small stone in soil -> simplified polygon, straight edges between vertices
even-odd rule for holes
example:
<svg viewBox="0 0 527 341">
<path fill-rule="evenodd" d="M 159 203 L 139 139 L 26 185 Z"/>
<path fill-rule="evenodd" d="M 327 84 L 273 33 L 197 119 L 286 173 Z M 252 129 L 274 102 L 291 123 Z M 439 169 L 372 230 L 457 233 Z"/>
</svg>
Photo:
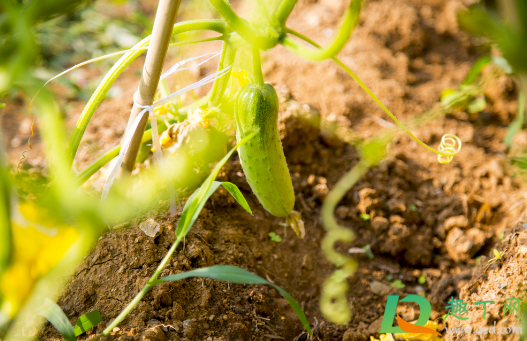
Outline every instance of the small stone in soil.
<svg viewBox="0 0 527 341">
<path fill-rule="evenodd" d="M 457 262 L 462 261 L 466 261 L 473 257 L 481 248 L 485 243 L 486 237 L 484 232 L 476 228 L 472 228 L 466 231 L 460 229 L 455 227 L 447 235 L 445 243 L 445 247 L 450 257 Z"/>
<path fill-rule="evenodd" d="M 146 235 L 154 239 L 162 233 L 162 226 L 153 219 L 151 218 L 150 218 L 140 224 L 139 227 Z"/>
<path fill-rule="evenodd" d="M 378 281 L 372 281 L 371 285 L 370 283 L 370 288 L 371 292 L 377 295 L 383 296 L 389 293 L 391 289 L 390 286 L 389 286 Z"/>
<path fill-rule="evenodd" d="M 187 320 L 183 321 L 183 334 L 187 337 L 192 337 L 194 334 L 196 330 L 196 326 L 194 322 L 191 320 Z"/>
</svg>

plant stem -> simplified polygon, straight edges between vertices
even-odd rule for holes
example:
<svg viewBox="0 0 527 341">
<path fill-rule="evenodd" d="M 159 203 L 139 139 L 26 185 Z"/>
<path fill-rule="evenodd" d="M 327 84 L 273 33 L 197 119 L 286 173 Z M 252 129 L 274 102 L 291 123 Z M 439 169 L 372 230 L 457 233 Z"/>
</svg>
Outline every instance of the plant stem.
<svg viewBox="0 0 527 341">
<path fill-rule="evenodd" d="M 176 240 L 157 268 L 155 272 L 151 277 L 149 281 L 127 306 L 112 322 L 103 332 L 102 335 L 106 336 L 129 314 L 148 292 L 153 286 L 151 283 L 157 279 L 163 270 L 177 248 L 179 244 L 184 237 L 180 235 Z"/>
<path fill-rule="evenodd" d="M 120 151 L 121 146 L 119 145 L 108 151 L 91 164 L 75 177 L 74 181 L 76 185 L 80 186 L 88 180 L 92 175 L 109 162 L 114 158 L 117 157 Z"/>
<path fill-rule="evenodd" d="M 224 76 L 220 78 L 215 80 L 213 85 L 210 102 L 214 107 L 220 104 L 223 98 L 224 93 L 231 75 L 232 67 Z M 232 47 L 227 41 L 225 41 L 222 48 L 222 52 L 220 60 L 218 67 L 218 71 L 223 69 L 228 66 L 233 64 L 237 53 L 237 48 Z"/>
<path fill-rule="evenodd" d="M 215 8 L 219 13 L 225 20 L 230 27 L 235 31 L 245 40 L 250 43 L 257 44 L 257 38 L 260 38 L 251 26 L 247 21 L 239 17 L 233 10 L 228 2 L 224 0 L 208 0 Z"/>
<path fill-rule="evenodd" d="M 124 135 L 128 132 L 135 119 L 142 110 L 141 106 L 152 105 L 162 71 L 164 62 L 171 36 L 173 26 L 179 8 L 180 0 L 160 0 L 154 23 L 151 42 L 148 49 L 142 75 L 137 93 L 138 97 L 134 95 L 134 103 Z M 149 118 L 147 114 L 143 116 L 137 128 L 133 133 L 131 141 L 123 161 L 124 169 L 130 172 L 133 170 L 143 134 Z"/>
<path fill-rule="evenodd" d="M 253 46 L 252 50 L 253 60 L 253 66 L 256 83 L 262 86 L 264 86 L 264 81 L 262 72 L 261 67 L 260 52 L 258 48 Z"/>
<path fill-rule="evenodd" d="M 358 23 L 362 0 L 351 0 L 350 6 L 346 12 L 344 19 L 337 33 L 329 44 L 325 47 L 314 50 L 305 47 L 296 41 L 284 35 L 281 42 L 285 47 L 289 48 L 292 52 L 312 61 L 319 61 L 333 57 L 341 50 L 349 38 L 351 33 Z"/>
<path fill-rule="evenodd" d="M 284 25 L 288 17 L 292 11 L 298 0 L 281 0 L 275 11 L 273 16 L 274 18 L 280 25 Z"/>
</svg>

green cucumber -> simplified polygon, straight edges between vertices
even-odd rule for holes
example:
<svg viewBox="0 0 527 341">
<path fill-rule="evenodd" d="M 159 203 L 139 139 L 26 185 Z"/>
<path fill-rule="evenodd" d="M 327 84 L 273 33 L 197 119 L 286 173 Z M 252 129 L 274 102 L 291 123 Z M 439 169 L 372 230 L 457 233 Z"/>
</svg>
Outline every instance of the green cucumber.
<svg viewBox="0 0 527 341">
<path fill-rule="evenodd" d="M 270 213 L 277 217 L 287 217 L 294 208 L 295 198 L 292 182 L 286 162 L 277 126 L 279 104 L 276 92 L 270 84 L 261 85 L 257 84 L 249 84 L 241 89 L 237 97 L 235 106 L 236 126 L 236 135 L 238 142 L 253 131 L 259 131 L 256 136 L 238 149 L 242 167 L 251 188 L 264 208 Z"/>
</svg>

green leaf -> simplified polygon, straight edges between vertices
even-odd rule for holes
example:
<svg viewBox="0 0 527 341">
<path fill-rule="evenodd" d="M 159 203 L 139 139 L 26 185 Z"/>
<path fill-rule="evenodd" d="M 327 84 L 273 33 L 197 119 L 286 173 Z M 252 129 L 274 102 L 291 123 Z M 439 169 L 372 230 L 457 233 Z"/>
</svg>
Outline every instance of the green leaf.
<svg viewBox="0 0 527 341">
<path fill-rule="evenodd" d="M 195 221 L 199 215 L 205 204 L 208 199 L 221 184 L 221 182 L 214 181 L 209 187 L 208 190 L 201 199 L 202 200 L 198 201 L 198 196 L 203 186 L 199 188 L 190 196 L 185 205 L 176 230 L 176 236 L 186 235 Z"/>
<path fill-rule="evenodd" d="M 365 251 L 365 255 L 369 258 L 368 259 L 372 260 L 374 259 L 374 255 L 371 249 L 371 245 L 370 244 L 366 244 L 362 249 Z"/>
<path fill-rule="evenodd" d="M 256 135 L 258 131 L 255 131 L 247 136 L 234 147 L 218 162 L 214 169 L 204 182 L 201 187 L 194 192 L 187 201 L 185 205 L 176 230 L 176 235 L 178 238 L 186 236 L 205 204 L 207 200 L 221 184 L 221 182 L 214 181 L 222 167 L 238 147 L 244 144 Z"/>
<path fill-rule="evenodd" d="M 389 285 L 392 287 L 394 287 L 398 289 L 402 289 L 405 288 L 405 284 L 399 279 L 396 280 L 392 283 Z"/>
<path fill-rule="evenodd" d="M 76 322 L 74 328 L 75 335 L 78 336 L 82 334 L 95 326 L 101 322 L 102 320 L 99 310 L 94 310 L 94 311 L 81 315 Z"/>
<path fill-rule="evenodd" d="M 523 156 L 514 156 L 516 157 L 511 157 L 511 163 L 514 164 L 522 169 L 527 169 L 527 157 Z"/>
<path fill-rule="evenodd" d="M 450 110 L 462 107 L 466 105 L 467 97 L 463 92 L 451 89 L 446 89 L 441 92 L 440 102 L 442 106 Z"/>
<path fill-rule="evenodd" d="M 281 237 L 274 232 L 270 232 L 268 235 L 272 241 L 276 242 L 278 243 L 282 241 Z"/>
<path fill-rule="evenodd" d="M 489 56 L 483 56 L 479 58 L 478 58 L 473 65 L 469 71 L 467 75 L 461 84 L 466 85 L 472 84 L 481 73 L 485 66 L 489 64 L 491 62 L 492 58 Z"/>
<path fill-rule="evenodd" d="M 470 113 L 478 113 L 483 111 L 486 107 L 486 102 L 484 98 L 482 97 L 474 99 L 472 102 L 471 101 L 467 107 L 467 111 Z"/>
<path fill-rule="evenodd" d="M 289 303 L 310 335 L 312 334 L 308 321 L 299 304 L 282 288 L 248 271 L 235 266 L 223 265 L 215 265 L 217 266 L 208 267 L 168 276 L 152 282 L 153 285 L 170 281 L 176 281 L 192 277 L 204 277 L 233 283 L 248 284 L 265 284 L 270 285 L 280 292 Z"/>
<path fill-rule="evenodd" d="M 512 141 L 517 132 L 518 132 L 522 129 L 524 121 L 525 109 L 525 97 L 523 92 L 520 92 L 518 99 L 518 109 L 517 116 L 511 124 L 509 125 L 504 142 L 507 147 L 512 147 Z"/>
<path fill-rule="evenodd" d="M 499 252 L 495 249 L 494 248 L 493 253 L 495 257 L 495 259 L 501 259 L 501 256 Z"/>
<path fill-rule="evenodd" d="M 5 103 L 0 103 L 0 108 L 4 108 L 6 105 Z"/>
<path fill-rule="evenodd" d="M 370 219 L 370 215 L 366 213 L 361 213 L 360 216 L 361 219 L 365 221 L 371 220 Z"/>
<path fill-rule="evenodd" d="M 59 306 L 48 298 L 46 298 L 45 302 L 43 307 L 38 314 L 46 318 L 50 322 L 52 323 L 55 328 L 59 331 L 66 341 L 76 341 L 76 336 L 73 327 L 71 326 L 67 317 Z"/>
<path fill-rule="evenodd" d="M 471 34 L 478 36 L 485 36 L 492 39 L 496 39 L 502 31 L 502 25 L 498 22 L 486 12 L 478 8 L 472 8 L 471 10 L 463 11 L 458 14 L 458 22 L 460 26 Z"/>
<path fill-rule="evenodd" d="M 228 182 L 222 182 L 221 184 L 234 198 L 244 209 L 252 215 L 252 212 L 246 200 L 243 195 L 240 191 L 237 186 L 232 183 Z"/>
</svg>

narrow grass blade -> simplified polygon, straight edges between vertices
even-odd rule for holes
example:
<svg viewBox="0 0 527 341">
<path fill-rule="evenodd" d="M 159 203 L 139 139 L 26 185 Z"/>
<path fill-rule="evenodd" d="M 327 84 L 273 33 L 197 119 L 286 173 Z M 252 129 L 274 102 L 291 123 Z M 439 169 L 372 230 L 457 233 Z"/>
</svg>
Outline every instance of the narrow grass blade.
<svg viewBox="0 0 527 341">
<path fill-rule="evenodd" d="M 280 292 L 289 303 L 310 335 L 312 333 L 307 319 L 298 302 L 288 294 L 285 290 L 278 286 L 265 280 L 262 278 L 248 271 L 235 266 L 223 265 L 217 265 L 209 267 L 190 271 L 165 277 L 153 282 L 152 284 L 156 284 L 171 281 L 176 281 L 191 277 L 204 277 L 233 283 L 248 284 L 265 284 L 270 285 Z"/>
<path fill-rule="evenodd" d="M 102 320 L 99 310 L 95 310 L 88 313 L 81 315 L 76 322 L 74 328 L 74 332 L 76 336 L 80 335 L 99 324 Z"/>
<path fill-rule="evenodd" d="M 200 191 L 201 187 L 199 188 L 190 196 L 185 205 L 176 230 L 176 236 L 180 236 L 181 234 L 186 235 L 188 231 L 195 221 L 199 215 L 209 197 L 212 195 L 221 184 L 221 182 L 214 181 L 209 188 L 202 200 L 198 202 L 198 205 L 194 207 L 193 206 Z"/>
<path fill-rule="evenodd" d="M 228 182 L 222 182 L 221 184 L 234 198 L 244 209 L 252 215 L 252 212 L 247 202 L 237 186 L 232 183 Z"/>
<path fill-rule="evenodd" d="M 81 140 L 90 120 L 98 106 L 100 105 L 109 89 L 121 73 L 126 69 L 128 65 L 143 53 L 142 47 L 148 46 L 151 37 L 147 37 L 138 43 L 133 47 L 132 52 L 128 52 L 124 55 L 115 63 L 102 80 L 86 105 L 71 135 L 66 151 L 67 162 L 70 167 L 72 164 Z"/>
<path fill-rule="evenodd" d="M 178 226 L 176 231 L 176 235 L 179 236 L 184 230 L 184 222 L 188 221 L 189 227 L 192 226 L 195 221 L 199 215 L 209 197 L 215 192 L 221 184 L 235 199 L 238 203 L 252 215 L 252 211 L 251 211 L 249 206 L 245 199 L 237 187 L 233 184 L 229 182 L 223 182 L 213 181 L 205 195 L 199 203 L 199 204 L 195 209 L 192 217 L 188 220 L 189 211 L 201 188 L 198 188 L 189 198 L 183 210 Z"/>
<path fill-rule="evenodd" d="M 67 317 L 59 306 L 54 302 L 47 298 L 45 301 L 44 307 L 42 309 L 38 314 L 46 318 L 50 322 L 52 323 L 55 328 L 59 331 L 66 341 L 76 341 L 76 336 L 73 327 L 71 326 Z"/>
<path fill-rule="evenodd" d="M 513 122 L 509 125 L 504 142 L 507 147 L 511 148 L 512 146 L 513 139 L 517 132 L 521 130 L 524 122 L 525 108 L 525 97 L 523 92 L 520 92 L 518 99 L 518 109 L 517 116 Z"/>
<path fill-rule="evenodd" d="M 201 187 L 197 189 L 187 201 L 185 205 L 184 210 L 178 224 L 176 231 L 176 236 L 179 238 L 186 235 L 197 218 L 207 199 L 208 199 L 221 183 L 214 181 L 222 167 L 238 147 L 244 144 L 256 135 L 258 131 L 255 131 L 247 136 L 226 154 L 217 164 L 212 172 L 204 182 Z M 214 191 L 210 191 L 213 185 L 215 186 Z"/>
</svg>

